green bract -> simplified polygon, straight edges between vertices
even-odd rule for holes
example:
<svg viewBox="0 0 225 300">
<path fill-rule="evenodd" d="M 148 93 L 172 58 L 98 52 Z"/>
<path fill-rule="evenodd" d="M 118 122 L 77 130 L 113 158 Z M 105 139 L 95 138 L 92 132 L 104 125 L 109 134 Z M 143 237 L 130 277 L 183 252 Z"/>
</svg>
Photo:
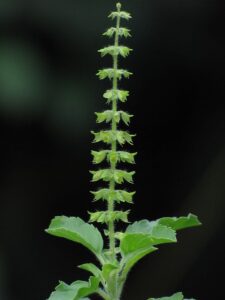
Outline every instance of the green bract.
<svg viewBox="0 0 225 300">
<path fill-rule="evenodd" d="M 132 52 L 131 48 L 119 44 L 120 38 L 127 38 L 131 36 L 130 30 L 125 27 L 121 27 L 121 21 L 130 19 L 131 15 L 127 12 L 121 10 L 122 6 L 118 2 L 116 11 L 111 13 L 109 17 L 116 22 L 115 26 L 108 29 L 103 35 L 110 38 L 114 38 L 114 44 L 98 50 L 102 57 L 110 55 L 113 61 L 113 68 L 106 68 L 99 71 L 96 75 L 101 79 L 110 79 L 112 86 L 104 92 L 103 98 L 110 108 L 101 112 L 96 112 L 96 123 L 108 126 L 93 133 L 94 137 L 93 143 L 103 143 L 104 148 L 91 151 L 94 166 L 98 165 L 98 169 L 90 171 L 93 183 L 100 182 L 104 186 L 91 192 L 94 202 L 104 201 L 107 209 L 89 212 L 89 222 L 94 222 L 102 224 L 104 237 L 108 242 L 104 244 L 102 235 L 97 228 L 77 217 L 58 216 L 52 220 L 49 227 L 46 231 L 51 235 L 67 239 L 80 244 L 87 248 L 96 256 L 98 264 L 88 263 L 83 264 L 78 267 L 92 274 L 88 281 L 76 281 L 71 284 L 60 282 L 47 300 L 90 300 L 89 296 L 96 294 L 106 300 L 121 300 L 122 292 L 128 273 L 137 262 L 146 255 L 158 250 L 161 244 L 177 243 L 176 231 L 187 228 L 200 225 L 198 218 L 193 214 L 183 217 L 165 217 L 154 221 L 140 220 L 128 225 L 124 231 L 118 231 L 116 226 L 117 222 L 130 223 L 128 217 L 130 210 L 125 208 L 122 210 L 117 207 L 121 202 L 125 206 L 132 204 L 135 192 L 123 187 L 124 183 L 132 184 L 135 171 L 126 169 L 123 164 L 128 164 L 128 169 L 135 164 L 136 153 L 122 147 L 133 145 L 134 135 L 118 127 L 122 126 L 129 126 L 131 119 L 134 115 L 117 108 L 127 101 L 130 91 L 119 89 L 117 81 L 128 78 L 133 74 L 127 70 L 119 68 L 118 61 L 119 56 L 126 57 Z M 150 298 L 147 300 L 185 300 L 182 293 L 177 293 L 172 296 L 161 298 Z M 107 166 L 100 167 L 103 162 Z"/>
</svg>

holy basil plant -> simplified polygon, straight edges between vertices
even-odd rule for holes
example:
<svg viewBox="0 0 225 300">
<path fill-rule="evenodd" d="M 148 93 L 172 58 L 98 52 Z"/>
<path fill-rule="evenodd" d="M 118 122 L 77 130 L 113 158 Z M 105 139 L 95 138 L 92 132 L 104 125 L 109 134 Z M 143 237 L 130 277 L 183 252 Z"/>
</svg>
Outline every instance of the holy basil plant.
<svg viewBox="0 0 225 300">
<path fill-rule="evenodd" d="M 98 263 L 85 263 L 78 267 L 92 274 L 87 281 L 78 280 L 69 284 L 60 282 L 47 300 L 88 300 L 91 295 L 96 294 L 101 298 L 107 300 L 121 300 L 123 288 L 129 272 L 136 263 L 145 256 L 157 250 L 161 244 L 177 242 L 176 233 L 179 230 L 200 225 L 198 218 L 192 214 L 182 217 L 165 217 L 152 221 L 144 219 L 130 224 L 128 221 L 129 210 L 118 209 L 120 204 L 132 204 L 135 191 L 128 191 L 122 187 L 124 183 L 133 184 L 134 171 L 128 171 L 120 166 L 126 163 L 131 165 L 135 163 L 136 152 L 125 151 L 122 146 L 126 144 L 133 144 L 134 135 L 123 129 L 125 125 L 128 126 L 133 115 L 117 108 L 126 102 L 130 92 L 120 88 L 119 83 L 123 78 L 128 78 L 133 74 L 127 70 L 120 68 L 118 63 L 119 57 L 126 58 L 133 50 L 119 43 L 121 39 L 131 37 L 130 30 L 121 25 L 122 21 L 129 21 L 131 17 L 130 13 L 123 11 L 120 3 L 118 3 L 115 10 L 108 17 L 115 22 L 114 26 L 108 29 L 103 35 L 113 40 L 113 44 L 98 50 L 101 56 L 112 56 L 113 66 L 100 70 L 96 73 L 100 80 L 109 79 L 113 86 L 102 95 L 109 107 L 106 111 L 96 113 L 97 123 L 107 123 L 108 127 L 97 132 L 92 132 L 96 144 L 101 143 L 105 144 L 105 149 L 92 151 L 93 164 L 97 166 L 103 162 L 109 167 L 100 168 L 90 171 L 93 182 L 104 182 L 104 187 L 91 192 L 94 202 L 104 201 L 105 210 L 90 212 L 89 224 L 77 217 L 58 216 L 54 218 L 46 232 L 52 235 L 70 240 L 80 244 L 87 248 L 96 256 Z M 160 298 L 150 298 L 147 300 L 183 300 L 184 296 L 180 293 L 176 293 L 172 296 Z M 117 231 L 115 226 L 117 222 L 129 223 L 124 232 Z M 103 233 L 90 223 L 96 222 L 105 226 Z M 109 241 L 104 243 L 104 239 Z"/>
</svg>

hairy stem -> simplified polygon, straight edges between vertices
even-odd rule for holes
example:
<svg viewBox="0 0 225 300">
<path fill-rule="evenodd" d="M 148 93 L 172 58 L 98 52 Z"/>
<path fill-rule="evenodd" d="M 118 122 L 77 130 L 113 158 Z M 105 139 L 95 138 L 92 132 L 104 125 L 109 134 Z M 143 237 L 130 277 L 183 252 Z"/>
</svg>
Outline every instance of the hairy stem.
<svg viewBox="0 0 225 300">
<path fill-rule="evenodd" d="M 113 258 L 116 258 L 115 247 L 115 226 L 114 221 L 110 221 L 108 225 L 109 233 L 110 252 L 111 252 Z M 118 48 L 119 42 L 119 36 L 120 20 L 120 16 L 117 17 L 116 26 L 117 30 L 115 36 L 114 46 Z M 118 69 L 118 55 L 114 55 L 113 58 L 113 69 L 116 70 Z M 115 73 L 113 80 L 113 91 L 117 90 L 118 86 L 118 80 Z M 114 200 L 110 200 L 108 204 L 108 211 L 113 213 L 114 209 Z M 117 99 L 112 100 L 112 109 L 114 115 L 117 111 Z M 114 118 L 113 117 L 111 126 L 114 133 L 117 129 L 117 124 Z M 111 179 L 109 186 L 110 190 L 113 191 L 115 190 L 115 181 Z M 117 142 L 113 141 L 111 145 L 111 150 L 116 152 L 117 148 Z M 110 165 L 111 169 L 114 170 L 116 169 L 116 162 L 111 162 Z M 119 12 L 121 8 L 121 4 L 117 4 L 117 11 Z"/>
</svg>

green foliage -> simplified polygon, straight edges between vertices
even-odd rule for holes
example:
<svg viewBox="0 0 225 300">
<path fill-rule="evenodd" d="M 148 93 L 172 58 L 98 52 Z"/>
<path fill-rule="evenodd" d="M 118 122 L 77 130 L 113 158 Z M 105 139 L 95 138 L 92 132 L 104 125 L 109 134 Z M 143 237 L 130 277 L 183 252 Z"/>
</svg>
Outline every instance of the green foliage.
<svg viewBox="0 0 225 300">
<path fill-rule="evenodd" d="M 118 81 L 129 77 L 133 74 L 126 70 L 118 68 L 118 56 L 126 57 L 132 52 L 130 48 L 119 44 L 120 38 L 127 38 L 131 36 L 129 29 L 120 26 L 122 20 L 129 20 L 132 16 L 127 12 L 121 10 L 122 6 L 119 2 L 116 6 L 117 10 L 111 13 L 109 17 L 116 20 L 116 26 L 108 29 L 103 35 L 110 38 L 114 38 L 114 44 L 98 50 L 102 57 L 109 55 L 113 58 L 113 67 L 100 70 L 97 74 L 100 80 L 108 78 L 112 83 L 112 87 L 103 94 L 106 104 L 111 105 L 110 109 L 100 112 L 96 112 L 96 122 L 109 124 L 109 128 L 92 133 L 94 137 L 93 143 L 104 143 L 105 149 L 92 150 L 93 164 L 98 166 L 103 162 L 109 166 L 90 171 L 93 183 L 102 182 L 105 186 L 95 191 L 91 191 L 93 202 L 105 201 L 106 209 L 89 212 L 89 222 L 104 224 L 104 238 L 109 240 L 109 245 L 104 244 L 102 235 L 97 228 L 77 217 L 58 216 L 52 220 L 49 227 L 46 231 L 52 235 L 70 240 L 82 245 L 94 253 L 98 261 L 98 265 L 91 263 L 85 263 L 78 267 L 92 274 L 88 282 L 84 281 L 76 281 L 69 285 L 61 281 L 48 300 L 90 300 L 89 295 L 96 294 L 106 300 L 120 300 L 125 282 L 128 274 L 132 268 L 140 259 L 153 252 L 162 244 L 177 242 L 176 234 L 178 230 L 201 225 L 196 215 L 190 214 L 185 217 L 165 217 L 154 221 L 142 220 L 129 224 L 124 231 L 117 231 L 117 222 L 129 223 L 128 218 L 130 210 L 122 209 L 117 209 L 117 205 L 123 203 L 124 206 L 133 203 L 135 192 L 124 189 L 121 185 L 125 183 L 132 184 L 135 171 L 121 169 L 117 164 L 125 164 L 134 165 L 137 153 L 120 149 L 125 145 L 133 145 L 133 139 L 135 135 L 118 128 L 121 124 L 128 126 L 133 115 L 118 109 L 118 105 L 127 101 L 130 91 L 118 89 Z M 161 298 L 150 298 L 147 300 L 185 300 L 182 293 L 177 293 L 172 296 Z M 120 189 L 116 186 L 120 185 Z"/>
<path fill-rule="evenodd" d="M 184 297 L 182 293 L 177 293 L 169 297 L 157 298 L 150 298 L 147 300 L 189 300 L 187 299 L 184 299 Z M 195 300 L 193 299 L 189 299 L 190 300 Z"/>
<path fill-rule="evenodd" d="M 158 220 L 156 221 L 160 224 L 170 227 L 175 230 L 180 230 L 186 228 L 193 227 L 201 225 L 196 215 L 190 214 L 186 217 L 178 217 L 180 218 L 172 217 L 165 217 Z"/>
<path fill-rule="evenodd" d="M 55 290 L 50 296 L 49 300 L 87 300 L 87 298 L 83 298 L 94 293 L 98 290 L 99 282 L 97 278 L 92 276 L 91 278 L 90 276 L 89 282 L 81 281 L 76 281 L 69 285 L 65 284 L 67 283 L 62 282 L 57 286 Z"/>
<path fill-rule="evenodd" d="M 65 238 L 70 240 L 81 244 L 87 248 L 91 251 L 96 254 L 101 254 L 103 247 L 103 240 L 100 232 L 94 226 L 84 222 L 83 220 L 77 217 L 58 216 L 53 219 L 49 227 L 46 231 L 48 233 L 55 236 Z"/>
</svg>

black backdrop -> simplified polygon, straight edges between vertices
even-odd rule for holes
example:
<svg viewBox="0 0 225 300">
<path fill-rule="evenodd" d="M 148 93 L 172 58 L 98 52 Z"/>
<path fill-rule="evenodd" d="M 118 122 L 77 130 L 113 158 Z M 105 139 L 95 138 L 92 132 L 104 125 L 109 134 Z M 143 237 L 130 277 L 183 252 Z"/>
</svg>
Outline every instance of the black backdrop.
<svg viewBox="0 0 225 300">
<path fill-rule="evenodd" d="M 114 5 L 114 1 L 61 0 L 0 0 L 0 141 L 1 152 L 0 187 L 0 300 L 46 299 L 60 278 L 68 283 L 76 279 L 85 279 L 87 274 L 75 266 L 92 260 L 92 256 L 80 246 L 46 235 L 44 231 L 53 215 L 77 215 L 87 220 L 87 210 L 95 210 L 88 190 L 93 189 L 88 170 L 92 168 L 90 152 L 92 147 L 90 130 L 96 129 L 94 111 L 105 109 L 102 93 L 109 86 L 108 82 L 99 82 L 94 75 L 97 69 L 109 65 L 110 60 L 98 58 L 97 50 L 109 42 L 100 35 L 111 23 L 106 17 Z M 132 30 L 133 38 L 126 43 L 134 49 L 133 55 L 120 63 L 135 73 L 132 79 L 122 84 L 132 92 L 125 109 L 135 114 L 130 130 L 137 133 L 134 149 L 139 153 L 136 166 L 135 187 L 137 192 L 130 220 L 187 214 L 190 211 L 198 215 L 205 226 L 179 233 L 179 244 L 164 246 L 157 252 L 145 258 L 134 268 L 129 277 L 123 299 L 136 300 L 146 299 L 151 296 L 165 296 L 181 290 L 188 296 L 201 300 L 223 299 L 224 254 L 225 246 L 224 232 L 225 182 L 225 75 L 224 2 L 220 0 L 150 0 L 123 0 L 124 7 L 134 15 L 129 25 Z"/>
</svg>

